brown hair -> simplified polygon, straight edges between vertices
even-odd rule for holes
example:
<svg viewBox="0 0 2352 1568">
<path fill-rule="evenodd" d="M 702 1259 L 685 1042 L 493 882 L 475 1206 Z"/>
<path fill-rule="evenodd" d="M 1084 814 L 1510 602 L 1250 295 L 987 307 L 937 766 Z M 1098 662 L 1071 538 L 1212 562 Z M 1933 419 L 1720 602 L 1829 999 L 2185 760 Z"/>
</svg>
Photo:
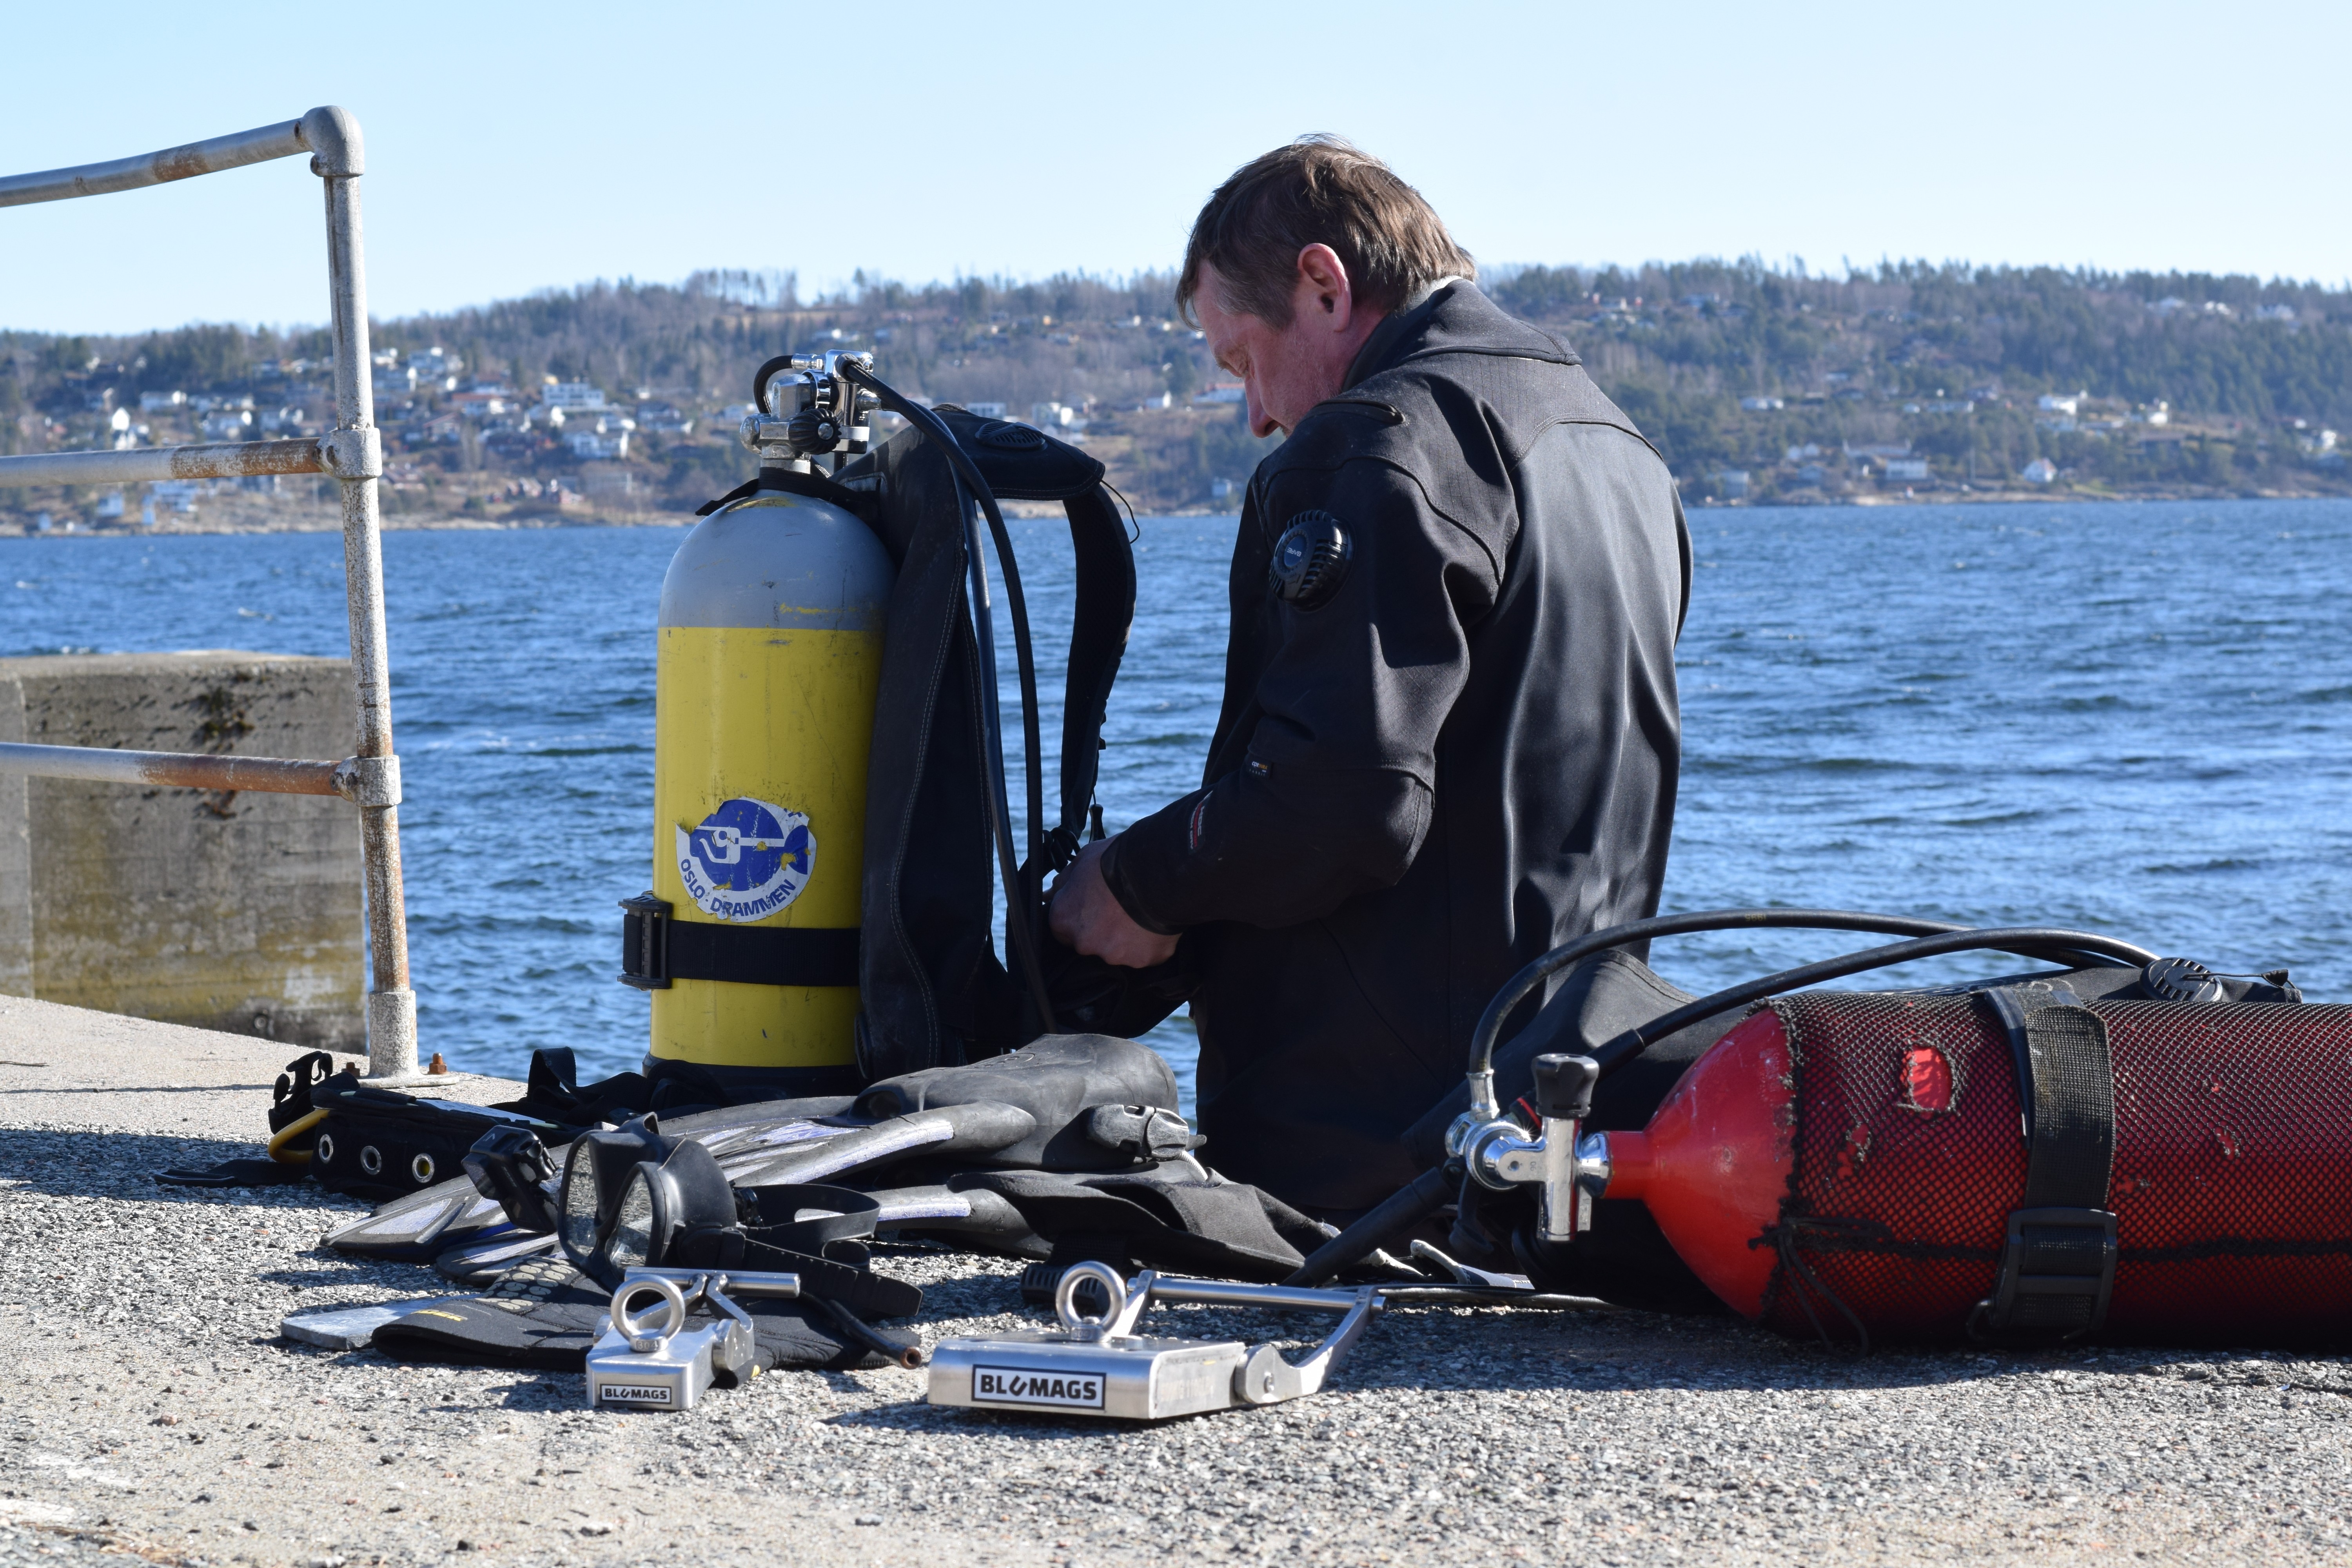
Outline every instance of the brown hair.
<svg viewBox="0 0 2352 1568">
<path fill-rule="evenodd" d="M 1396 310 L 1418 289 L 1446 276 L 1475 277 L 1475 263 L 1453 239 L 1427 201 L 1381 162 L 1336 136 L 1315 133 L 1267 153 L 1234 172 L 1213 194 L 1193 224 L 1176 291 L 1178 310 L 1191 322 L 1203 261 L 1214 265 L 1222 283 L 1219 304 L 1282 328 L 1291 321 L 1298 253 L 1310 244 L 1327 244 L 1344 265 L 1357 300 L 1380 312 Z"/>
</svg>

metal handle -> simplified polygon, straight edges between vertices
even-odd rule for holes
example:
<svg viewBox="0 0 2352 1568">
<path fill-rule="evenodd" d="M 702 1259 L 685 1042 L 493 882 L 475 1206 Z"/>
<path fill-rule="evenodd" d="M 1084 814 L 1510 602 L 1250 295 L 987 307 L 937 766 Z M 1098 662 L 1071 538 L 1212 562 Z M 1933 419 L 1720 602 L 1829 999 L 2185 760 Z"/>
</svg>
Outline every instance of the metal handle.
<svg viewBox="0 0 2352 1568">
<path fill-rule="evenodd" d="M 1270 1405 L 1318 1393 L 1339 1358 L 1352 1346 L 1384 1303 L 1379 1289 L 1368 1287 L 1351 1290 L 1166 1278 L 1148 1270 L 1138 1275 L 1131 1289 L 1108 1265 L 1089 1261 L 1067 1268 L 1056 1287 L 1055 1310 L 1075 1338 L 1090 1342 L 1127 1336 L 1146 1306 L 1155 1301 L 1280 1310 L 1340 1311 L 1342 1320 L 1300 1363 L 1290 1363 L 1272 1342 L 1255 1346 L 1244 1366 L 1234 1373 L 1234 1395 L 1247 1405 Z M 1108 1291 L 1112 1307 L 1101 1320 L 1081 1318 L 1075 1307 L 1076 1284 L 1080 1278 L 1097 1280 Z"/>
<path fill-rule="evenodd" d="M 1346 1311 L 1357 1304 L 1360 1290 L 1174 1279 L 1148 1275 L 1138 1277 L 1152 1280 L 1149 1290 L 1153 1300 L 1189 1304 L 1225 1305 L 1270 1309 Z"/>
<path fill-rule="evenodd" d="M 1268 1405 L 1318 1393 L 1339 1357 L 1360 1338 L 1383 1300 L 1376 1289 L 1368 1287 L 1352 1292 L 1353 1301 L 1339 1323 L 1301 1363 L 1292 1363 L 1271 1342 L 1255 1348 L 1246 1364 L 1236 1375 L 1235 1394 L 1248 1405 Z"/>
</svg>

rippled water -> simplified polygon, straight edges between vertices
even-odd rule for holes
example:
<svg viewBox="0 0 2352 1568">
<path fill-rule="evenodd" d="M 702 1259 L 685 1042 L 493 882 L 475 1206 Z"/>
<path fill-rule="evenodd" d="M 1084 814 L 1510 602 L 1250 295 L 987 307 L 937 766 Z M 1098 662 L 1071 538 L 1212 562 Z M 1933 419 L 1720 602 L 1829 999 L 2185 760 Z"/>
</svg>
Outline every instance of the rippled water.
<svg viewBox="0 0 2352 1568">
<path fill-rule="evenodd" d="M 1687 760 L 1665 902 L 1670 910 L 1771 902 L 1877 909 L 1972 922 L 2075 924 L 2243 972 L 2288 964 L 2314 996 L 2352 995 L 2352 502 L 2242 502 L 1700 511 L 1692 523 L 1700 564 L 1680 657 Z M 468 1068 L 517 1071 L 536 1045 L 573 1045 L 593 1068 L 633 1066 L 645 1038 L 645 999 L 613 981 L 618 899 L 643 889 L 650 859 L 653 612 L 676 530 L 394 532 L 385 542 L 414 963 L 425 1044 Z M 0 540 L 0 652 L 210 648 L 343 653 L 340 542 L 329 534 Z M 1112 710 L 1101 795 L 1114 826 L 1193 786 L 1219 701 L 1231 519 L 1144 519 L 1138 552 L 1143 605 Z M 1841 950 L 1854 939 L 1769 933 L 1662 942 L 1653 961 L 1675 981 L 1698 989 Z M 1065 533 L 1056 521 L 1013 524 L 1043 643 L 1058 644 L 1070 587 Z M 1190 1035 L 1179 1019 L 1155 1040 L 1190 1074 Z M 1986 973 L 1958 958 L 1910 974 Z"/>
</svg>

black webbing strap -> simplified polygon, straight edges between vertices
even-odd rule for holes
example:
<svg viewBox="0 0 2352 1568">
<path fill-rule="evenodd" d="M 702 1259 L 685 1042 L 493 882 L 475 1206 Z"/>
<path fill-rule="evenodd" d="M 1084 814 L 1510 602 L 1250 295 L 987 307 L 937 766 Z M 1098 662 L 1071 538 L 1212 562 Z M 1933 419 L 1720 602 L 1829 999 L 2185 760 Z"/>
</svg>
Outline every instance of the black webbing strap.
<svg viewBox="0 0 2352 1568">
<path fill-rule="evenodd" d="M 666 989 L 677 979 L 802 987 L 856 986 L 858 983 L 858 928 L 774 928 L 677 920 L 670 903 L 647 894 L 620 903 L 625 911 L 621 981 L 642 990 Z"/>
<path fill-rule="evenodd" d="M 2112 1053 L 2105 1024 L 2066 991 L 2007 986 L 1984 994 L 2009 1034 L 2018 1070 L 2029 1162 L 2021 1205 L 2008 1216 L 2005 1246 L 1994 1289 L 1970 1317 L 1970 1332 L 1978 1338 L 2071 1341 L 2090 1336 L 2101 1327 L 2111 1298 L 2117 1256 L 2117 1220 L 2106 1206 L 2113 1167 L 2116 1118 Z"/>
<path fill-rule="evenodd" d="M 867 1194 L 826 1184 L 783 1184 L 736 1190 L 751 1197 L 758 1211 L 758 1222 L 746 1225 L 747 1238 L 793 1252 L 822 1254 L 830 1243 L 873 1237 L 882 1210 L 879 1200 Z"/>
<path fill-rule="evenodd" d="M 748 500 L 762 490 L 782 491 L 824 500 L 857 514 L 862 502 L 857 493 L 819 473 L 803 473 L 777 467 L 762 467 L 758 477 L 698 507 L 694 515 L 707 517 L 732 504 Z"/>
</svg>

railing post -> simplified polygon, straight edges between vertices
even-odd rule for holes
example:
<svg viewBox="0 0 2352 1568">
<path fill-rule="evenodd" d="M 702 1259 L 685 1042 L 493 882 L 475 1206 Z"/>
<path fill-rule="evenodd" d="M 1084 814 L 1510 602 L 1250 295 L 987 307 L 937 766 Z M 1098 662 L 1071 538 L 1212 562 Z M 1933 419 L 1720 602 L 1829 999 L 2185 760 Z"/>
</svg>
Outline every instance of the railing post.
<svg viewBox="0 0 2352 1568">
<path fill-rule="evenodd" d="M 331 278 L 337 427 L 325 444 L 341 490 L 352 658 L 357 691 L 360 759 L 394 756 L 377 485 L 382 472 L 381 438 L 373 425 L 372 363 L 363 261 L 359 181 L 364 170 L 360 129 L 341 108 L 313 109 L 300 122 L 303 142 L 313 151 L 311 168 L 323 181 Z M 360 805 L 372 973 L 367 1014 L 370 1079 L 402 1080 L 417 1073 L 416 1014 L 408 964 L 395 784 L 385 801 Z"/>
</svg>

